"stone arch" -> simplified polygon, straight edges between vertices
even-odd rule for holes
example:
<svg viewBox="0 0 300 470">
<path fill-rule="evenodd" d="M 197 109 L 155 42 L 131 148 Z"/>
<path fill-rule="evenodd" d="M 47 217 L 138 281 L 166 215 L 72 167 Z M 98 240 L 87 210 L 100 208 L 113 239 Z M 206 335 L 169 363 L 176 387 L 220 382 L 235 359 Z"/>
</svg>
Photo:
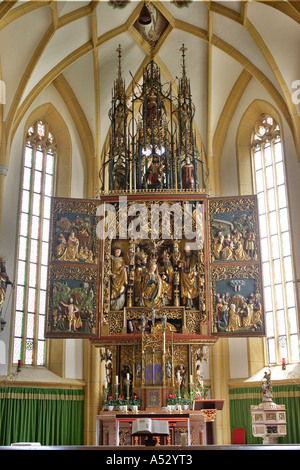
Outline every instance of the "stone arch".
<svg viewBox="0 0 300 470">
<path fill-rule="evenodd" d="M 57 144 L 58 154 L 56 172 L 56 186 L 55 195 L 61 197 L 69 197 L 71 192 L 71 181 L 72 159 L 72 146 L 70 134 L 67 126 L 64 120 L 52 103 L 45 103 L 34 110 L 27 118 L 24 128 L 24 142 L 25 140 L 27 130 L 32 123 L 38 120 L 43 120 L 47 122 L 52 132 Z"/>
</svg>

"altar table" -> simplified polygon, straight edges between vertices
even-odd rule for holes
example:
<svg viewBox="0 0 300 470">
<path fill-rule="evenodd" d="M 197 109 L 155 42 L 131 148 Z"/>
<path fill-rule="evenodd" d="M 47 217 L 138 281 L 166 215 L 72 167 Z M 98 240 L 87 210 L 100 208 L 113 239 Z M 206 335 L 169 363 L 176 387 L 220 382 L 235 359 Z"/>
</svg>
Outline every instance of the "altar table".
<svg viewBox="0 0 300 470">
<path fill-rule="evenodd" d="M 181 434 L 187 433 L 187 445 L 201 445 L 206 443 L 205 432 L 205 422 L 201 412 L 189 410 L 189 411 L 180 413 L 175 411 L 171 413 L 163 412 L 140 412 L 136 414 L 131 412 L 126 413 L 102 411 L 96 420 L 96 445 L 114 446 L 115 445 L 143 445 L 143 439 L 131 436 L 131 426 L 134 419 L 147 418 L 158 420 L 166 420 L 169 422 L 170 434 L 167 438 L 158 438 L 158 444 L 165 445 L 180 445 Z"/>
</svg>

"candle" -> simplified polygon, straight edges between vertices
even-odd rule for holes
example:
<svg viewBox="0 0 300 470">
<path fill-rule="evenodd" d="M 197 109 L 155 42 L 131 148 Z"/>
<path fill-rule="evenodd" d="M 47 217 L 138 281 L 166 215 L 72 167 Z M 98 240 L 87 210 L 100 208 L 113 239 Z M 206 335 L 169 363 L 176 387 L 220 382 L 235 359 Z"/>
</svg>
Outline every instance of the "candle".
<svg viewBox="0 0 300 470">
<path fill-rule="evenodd" d="M 117 374 L 115 380 L 116 384 L 118 384 L 118 377 Z"/>
<path fill-rule="evenodd" d="M 180 372 L 177 372 L 177 378 L 179 381 L 180 377 Z"/>
<path fill-rule="evenodd" d="M 192 385 L 193 381 L 193 377 L 194 376 L 190 375 L 190 382 Z"/>
<path fill-rule="evenodd" d="M 105 388 L 107 388 L 107 380 L 105 380 Z"/>
<path fill-rule="evenodd" d="M 130 376 L 128 372 L 127 374 L 127 379 L 128 381 Z"/>
</svg>

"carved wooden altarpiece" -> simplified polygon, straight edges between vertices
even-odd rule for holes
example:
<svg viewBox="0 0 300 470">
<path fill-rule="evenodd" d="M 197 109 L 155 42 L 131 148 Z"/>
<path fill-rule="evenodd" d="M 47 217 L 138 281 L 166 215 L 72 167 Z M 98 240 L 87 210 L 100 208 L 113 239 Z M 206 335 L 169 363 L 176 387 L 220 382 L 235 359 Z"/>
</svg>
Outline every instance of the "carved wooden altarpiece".
<svg viewBox="0 0 300 470">
<path fill-rule="evenodd" d="M 202 382 L 201 365 L 209 346 L 213 346 L 219 337 L 252 337 L 265 335 L 256 196 L 211 198 L 206 187 L 207 169 L 192 126 L 195 112 L 185 67 L 185 50 L 183 46 L 182 77 L 179 81 L 178 95 L 174 98 L 171 87 L 162 87 L 159 67 L 151 60 L 143 72 L 143 86 L 137 86 L 129 105 L 121 75 L 120 47 L 118 77 L 114 85 L 112 101 L 110 145 L 100 174 L 101 187 L 97 199 L 85 200 L 54 198 L 52 203 L 51 244 L 49 263 L 48 298 L 46 338 L 88 338 L 100 349 L 108 392 L 114 393 L 115 377 L 119 377 L 118 392 L 127 395 L 126 383 L 130 382 L 130 393 L 137 392 L 146 407 L 165 405 L 167 395 L 171 390 L 191 391 L 191 386 L 198 388 Z"/>
</svg>

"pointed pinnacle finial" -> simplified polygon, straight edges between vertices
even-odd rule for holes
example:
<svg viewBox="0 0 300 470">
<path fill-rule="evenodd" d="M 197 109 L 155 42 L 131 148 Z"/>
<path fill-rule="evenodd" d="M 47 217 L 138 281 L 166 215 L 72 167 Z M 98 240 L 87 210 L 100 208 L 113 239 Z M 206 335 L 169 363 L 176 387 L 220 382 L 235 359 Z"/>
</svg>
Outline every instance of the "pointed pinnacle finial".
<svg viewBox="0 0 300 470">
<path fill-rule="evenodd" d="M 182 46 L 180 49 L 181 52 L 182 50 L 182 65 L 183 73 L 185 76 L 185 52 L 187 49 L 183 43 Z"/>
</svg>

